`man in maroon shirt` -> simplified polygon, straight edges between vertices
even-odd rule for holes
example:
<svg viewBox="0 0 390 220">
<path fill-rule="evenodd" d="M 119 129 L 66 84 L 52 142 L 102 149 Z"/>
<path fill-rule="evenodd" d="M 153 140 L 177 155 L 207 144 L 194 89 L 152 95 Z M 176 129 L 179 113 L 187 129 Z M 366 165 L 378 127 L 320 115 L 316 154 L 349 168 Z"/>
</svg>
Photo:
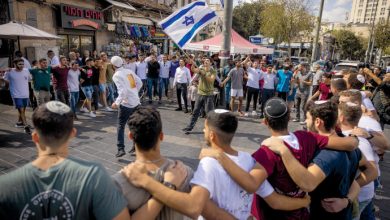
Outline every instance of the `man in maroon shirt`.
<svg viewBox="0 0 390 220">
<path fill-rule="evenodd" d="M 70 95 L 67 82 L 69 68 L 67 65 L 67 61 L 66 57 L 62 56 L 60 58 L 60 65 L 52 69 L 53 77 L 56 80 L 52 80 L 56 83 L 53 85 L 57 100 L 69 105 L 70 97 Z"/>
<path fill-rule="evenodd" d="M 337 137 L 326 137 L 310 132 L 302 131 L 288 132 L 288 122 L 290 118 L 290 114 L 286 102 L 279 98 L 273 98 L 268 100 L 264 108 L 265 118 L 264 122 L 271 131 L 271 136 L 281 138 L 297 160 L 304 166 L 307 167 L 313 158 L 317 149 L 330 148 L 337 150 L 354 150 L 358 145 L 358 140 L 354 137 L 347 137 L 343 138 Z M 267 179 L 275 189 L 276 192 L 292 197 L 298 197 L 302 198 L 306 193 L 299 188 L 290 177 L 282 161 L 281 157 L 272 152 L 267 146 L 263 145 L 251 156 L 264 167 L 267 173 Z M 276 219 L 280 220 L 287 219 L 298 219 L 302 220 L 309 219 L 308 209 L 304 208 L 293 211 L 282 211 L 271 209 L 263 199 L 256 195 L 252 207 L 252 214 L 259 220 L 263 214 L 262 219 Z M 263 143 L 270 143 L 266 141 Z"/>
</svg>

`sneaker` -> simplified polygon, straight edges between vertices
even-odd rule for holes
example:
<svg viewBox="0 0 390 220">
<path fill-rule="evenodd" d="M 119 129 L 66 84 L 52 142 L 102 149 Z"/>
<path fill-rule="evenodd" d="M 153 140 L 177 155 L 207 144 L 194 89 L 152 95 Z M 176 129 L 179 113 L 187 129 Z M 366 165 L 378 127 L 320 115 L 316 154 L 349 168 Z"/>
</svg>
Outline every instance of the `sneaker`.
<svg viewBox="0 0 390 220">
<path fill-rule="evenodd" d="M 307 123 L 305 121 L 301 121 L 300 124 L 301 125 L 305 125 Z"/>
<path fill-rule="evenodd" d="M 135 156 L 136 155 L 134 146 L 133 148 L 128 151 L 128 152 L 130 155 L 131 156 Z"/>
<path fill-rule="evenodd" d="M 182 131 L 187 132 L 187 131 L 191 131 L 192 129 L 193 128 L 185 127 L 187 128 L 183 128 Z"/>
<path fill-rule="evenodd" d="M 175 111 L 182 111 L 182 108 L 176 108 Z"/>
<path fill-rule="evenodd" d="M 99 103 L 98 102 L 98 106 L 99 108 L 103 107 L 103 105 Z"/>
<path fill-rule="evenodd" d="M 185 108 L 184 113 L 188 113 L 189 112 L 187 108 L 186 110 Z"/>
<path fill-rule="evenodd" d="M 148 103 L 151 104 L 154 102 L 151 100 L 149 100 Z"/>
<path fill-rule="evenodd" d="M 15 125 L 16 128 L 24 128 L 25 127 L 22 122 L 17 122 Z"/>
<path fill-rule="evenodd" d="M 299 122 L 301 120 L 298 118 L 296 118 L 291 121 L 295 122 Z"/>
<path fill-rule="evenodd" d="M 257 116 L 257 112 L 256 111 L 252 111 L 252 116 Z"/>
<path fill-rule="evenodd" d="M 160 100 L 159 99 L 158 104 L 162 104 L 162 101 Z"/>
<path fill-rule="evenodd" d="M 115 111 L 111 108 L 107 106 L 108 107 L 106 107 L 103 109 L 108 112 L 112 112 Z"/>
<path fill-rule="evenodd" d="M 244 115 L 245 117 L 249 117 L 249 113 L 247 111 Z"/>
<path fill-rule="evenodd" d="M 264 115 L 262 113 L 260 116 L 260 119 L 263 119 L 264 117 Z"/>
<path fill-rule="evenodd" d="M 27 134 L 31 135 L 31 129 L 29 125 L 26 125 L 24 128 L 24 132 Z"/>
<path fill-rule="evenodd" d="M 92 112 L 90 112 L 89 115 L 91 118 L 95 118 L 96 116 L 96 114 Z"/>
<path fill-rule="evenodd" d="M 119 157 L 121 157 L 125 155 L 126 154 L 124 150 L 123 149 L 119 149 L 121 150 L 118 150 L 117 154 L 114 156 L 118 158 Z"/>
<path fill-rule="evenodd" d="M 81 113 L 82 112 L 87 113 L 89 112 L 87 108 L 84 107 L 80 108 Z"/>
</svg>

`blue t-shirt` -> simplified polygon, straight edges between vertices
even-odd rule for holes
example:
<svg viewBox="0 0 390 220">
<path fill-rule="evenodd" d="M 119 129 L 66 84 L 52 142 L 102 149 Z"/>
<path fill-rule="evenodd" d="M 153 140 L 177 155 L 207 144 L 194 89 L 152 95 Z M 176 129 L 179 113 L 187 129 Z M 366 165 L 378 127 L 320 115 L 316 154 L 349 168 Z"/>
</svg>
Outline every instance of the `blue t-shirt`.
<svg viewBox="0 0 390 220">
<path fill-rule="evenodd" d="M 170 78 L 174 78 L 175 76 L 176 70 L 179 66 L 179 61 L 172 61 L 171 64 L 169 75 Z"/>
<path fill-rule="evenodd" d="M 310 219 L 338 219 L 343 220 L 352 219 L 352 207 L 349 206 L 338 213 L 331 213 L 327 212 L 322 208 L 321 201 L 326 198 L 342 198 L 346 196 L 355 177 L 361 157 L 361 151 L 357 149 L 351 152 L 337 151 L 325 149 L 318 151 L 312 162 L 318 166 L 324 173 L 326 177 L 318 186 L 315 190 L 310 193 L 311 198 L 310 211 Z"/>
<path fill-rule="evenodd" d="M 290 71 L 289 70 L 286 74 L 284 71 L 285 70 L 278 70 L 277 73 L 278 80 L 277 89 L 276 87 L 277 92 L 289 92 L 290 86 L 290 82 L 293 75 L 294 74 Z"/>
</svg>

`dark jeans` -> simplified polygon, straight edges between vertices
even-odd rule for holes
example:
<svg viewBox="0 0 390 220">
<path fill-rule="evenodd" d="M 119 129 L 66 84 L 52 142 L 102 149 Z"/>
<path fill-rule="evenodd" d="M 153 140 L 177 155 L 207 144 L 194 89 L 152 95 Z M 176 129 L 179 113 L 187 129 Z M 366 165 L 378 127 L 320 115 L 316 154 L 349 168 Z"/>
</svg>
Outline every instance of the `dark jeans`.
<svg viewBox="0 0 390 220">
<path fill-rule="evenodd" d="M 79 98 L 79 92 L 70 92 L 71 97 L 70 100 L 70 106 L 74 114 L 75 112 L 76 114 L 76 108 Z"/>
<path fill-rule="evenodd" d="M 115 101 L 115 97 L 114 96 L 115 90 L 114 83 L 106 83 L 108 89 L 107 100 L 109 104 L 111 104 Z"/>
<path fill-rule="evenodd" d="M 176 86 L 177 97 L 178 103 L 179 108 L 182 108 L 181 97 L 181 96 L 183 97 L 185 109 L 189 108 L 188 107 L 187 100 L 187 88 L 188 84 L 186 83 L 178 83 Z"/>
<path fill-rule="evenodd" d="M 147 79 L 142 79 L 142 86 L 139 92 L 139 97 L 144 97 L 147 93 L 147 86 L 148 88 L 147 83 Z"/>
<path fill-rule="evenodd" d="M 153 94 L 152 92 L 152 88 L 154 89 L 154 93 L 157 93 L 158 83 L 158 78 L 148 78 L 147 81 L 148 87 L 148 91 L 149 101 L 152 101 Z"/>
<path fill-rule="evenodd" d="M 274 90 L 272 89 L 263 89 L 262 94 L 262 115 L 264 112 L 264 108 L 266 103 L 270 98 L 274 97 Z"/>
<path fill-rule="evenodd" d="M 62 102 L 67 105 L 69 106 L 70 96 L 69 90 L 56 90 L 56 96 L 58 101 Z"/>
<path fill-rule="evenodd" d="M 377 219 L 375 217 L 375 210 L 374 205 L 372 200 L 364 209 L 361 214 L 360 217 L 361 220 L 373 220 Z"/>
<path fill-rule="evenodd" d="M 248 86 L 247 89 L 247 93 L 246 106 L 246 110 L 244 111 L 248 112 L 249 110 L 249 108 L 252 97 L 253 95 L 253 111 L 256 111 L 258 95 L 259 95 L 259 89 L 258 89 L 251 87 Z"/>
<path fill-rule="evenodd" d="M 278 95 L 277 96 L 285 101 L 287 101 L 287 93 L 289 92 L 278 92 Z"/>
<path fill-rule="evenodd" d="M 304 122 L 306 118 L 305 106 L 308 98 L 308 94 L 297 93 L 295 99 L 296 115 L 296 119 L 300 119 L 300 114 L 302 110 L 303 114 L 303 116 L 302 118 Z"/>
<path fill-rule="evenodd" d="M 117 134 L 117 146 L 118 150 L 124 150 L 125 147 L 124 142 L 124 137 L 125 127 L 128 120 L 131 115 L 134 111 L 136 107 L 132 108 L 129 108 L 122 105 L 119 106 L 118 115 Z"/>
<path fill-rule="evenodd" d="M 99 85 L 93 85 L 93 92 L 92 101 L 95 111 L 99 110 L 98 109 L 99 99 Z"/>
<path fill-rule="evenodd" d="M 162 97 L 163 91 L 165 92 L 165 96 L 168 97 L 168 92 L 169 82 L 169 78 L 160 78 L 159 81 L 159 98 L 161 101 Z M 163 89 L 164 87 L 164 91 Z"/>
<path fill-rule="evenodd" d="M 193 114 L 191 118 L 190 125 L 189 123 L 188 128 L 190 128 L 192 130 L 195 125 L 198 118 L 201 112 L 202 107 L 204 107 L 206 114 L 210 111 L 214 109 L 214 106 L 213 101 L 214 97 L 213 95 L 207 96 L 202 95 L 198 95 L 198 96 L 195 102 L 195 108 Z"/>
<path fill-rule="evenodd" d="M 319 85 L 313 85 L 312 88 L 312 95 L 314 95 L 317 91 L 319 89 Z"/>
</svg>

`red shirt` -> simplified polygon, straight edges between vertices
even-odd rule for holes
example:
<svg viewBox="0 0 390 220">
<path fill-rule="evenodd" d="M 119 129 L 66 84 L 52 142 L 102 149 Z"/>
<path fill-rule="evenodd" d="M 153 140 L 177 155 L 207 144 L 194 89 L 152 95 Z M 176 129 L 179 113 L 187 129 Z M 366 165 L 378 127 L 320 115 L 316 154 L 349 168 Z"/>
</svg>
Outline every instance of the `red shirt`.
<svg viewBox="0 0 390 220">
<path fill-rule="evenodd" d="M 267 179 L 274 188 L 276 192 L 292 197 L 304 197 L 305 193 L 296 185 L 289 175 L 282 161 L 281 157 L 272 152 L 267 146 L 262 146 L 252 155 L 254 159 L 264 167 L 268 175 Z M 303 131 L 295 131 L 294 134 L 298 140 L 299 145 L 299 149 L 295 149 L 286 144 L 294 156 L 303 166 L 307 167 L 314 157 L 316 150 L 325 148 L 328 143 L 328 138 L 315 133 Z M 286 211 L 274 210 L 268 206 L 264 200 L 256 194 L 252 205 L 252 213 L 257 219 L 298 220 L 304 220 L 309 219 L 309 211 L 305 208 L 293 211 Z"/>
<path fill-rule="evenodd" d="M 194 74 L 191 69 L 192 65 L 193 64 L 187 63 L 185 66 L 190 70 L 190 74 L 192 78 L 193 77 L 193 73 Z"/>
<path fill-rule="evenodd" d="M 69 67 L 59 68 L 61 67 L 56 67 L 52 69 L 53 77 L 55 80 L 55 82 L 53 87 L 58 90 L 64 91 L 68 90 L 67 80 L 68 76 L 68 72 L 70 68 Z"/>
<path fill-rule="evenodd" d="M 326 100 L 330 99 L 331 95 L 330 85 L 326 85 L 325 83 L 320 83 L 319 88 L 320 93 L 319 100 Z"/>
</svg>

